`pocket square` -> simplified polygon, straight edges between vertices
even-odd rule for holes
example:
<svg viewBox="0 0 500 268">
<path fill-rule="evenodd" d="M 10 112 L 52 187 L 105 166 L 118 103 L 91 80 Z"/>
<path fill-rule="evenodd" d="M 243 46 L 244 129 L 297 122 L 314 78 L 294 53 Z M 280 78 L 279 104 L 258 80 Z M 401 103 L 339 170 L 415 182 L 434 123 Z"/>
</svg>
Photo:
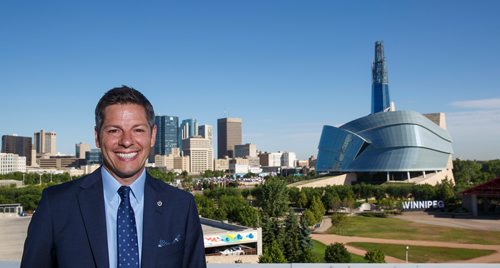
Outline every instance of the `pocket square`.
<svg viewBox="0 0 500 268">
<path fill-rule="evenodd" d="M 159 240 L 158 247 L 160 248 L 172 245 L 179 243 L 182 239 L 182 236 L 179 234 L 177 234 L 174 239 L 170 242 L 162 239 L 163 240 Z"/>
</svg>

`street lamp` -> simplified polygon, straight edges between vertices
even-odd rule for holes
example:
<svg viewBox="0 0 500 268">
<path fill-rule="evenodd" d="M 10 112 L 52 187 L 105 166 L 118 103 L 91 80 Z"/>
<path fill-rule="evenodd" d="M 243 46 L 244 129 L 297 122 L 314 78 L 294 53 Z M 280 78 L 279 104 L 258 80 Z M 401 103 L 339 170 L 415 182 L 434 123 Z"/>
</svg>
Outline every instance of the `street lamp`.
<svg viewBox="0 0 500 268">
<path fill-rule="evenodd" d="M 407 244 L 406 249 L 406 263 L 408 263 L 408 257 L 409 247 Z"/>
</svg>

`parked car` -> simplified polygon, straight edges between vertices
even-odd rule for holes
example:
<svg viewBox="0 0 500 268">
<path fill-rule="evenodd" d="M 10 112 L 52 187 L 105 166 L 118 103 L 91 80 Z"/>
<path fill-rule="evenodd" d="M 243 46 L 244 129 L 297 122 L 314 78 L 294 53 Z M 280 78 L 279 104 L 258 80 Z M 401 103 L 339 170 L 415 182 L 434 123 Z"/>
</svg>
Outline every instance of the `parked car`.
<svg viewBox="0 0 500 268">
<path fill-rule="evenodd" d="M 228 248 L 220 252 L 222 256 L 223 255 L 227 256 L 232 255 L 244 255 L 245 253 L 243 249 L 239 246 L 234 246 L 229 248 Z"/>
</svg>

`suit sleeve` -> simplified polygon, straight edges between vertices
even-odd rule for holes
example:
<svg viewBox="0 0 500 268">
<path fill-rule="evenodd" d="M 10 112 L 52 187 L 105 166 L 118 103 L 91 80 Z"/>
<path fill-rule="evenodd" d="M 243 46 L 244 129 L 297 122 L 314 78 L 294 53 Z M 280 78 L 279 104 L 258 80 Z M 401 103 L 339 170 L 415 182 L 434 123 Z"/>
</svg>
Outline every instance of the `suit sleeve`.
<svg viewBox="0 0 500 268">
<path fill-rule="evenodd" d="M 200 221 L 195 202 L 193 197 L 190 197 L 189 211 L 186 224 L 186 235 L 184 252 L 183 267 L 189 268 L 194 267 L 206 267 L 204 244 L 203 234 Z"/>
<path fill-rule="evenodd" d="M 47 190 L 43 190 L 42 197 L 34 214 L 33 215 L 28 228 L 27 237 L 25 241 L 23 254 L 21 264 L 21 268 L 25 268 L 38 267 L 42 268 L 49 267 L 57 267 L 55 252 L 53 245 L 53 230 L 52 225 L 51 212 Z"/>
</svg>

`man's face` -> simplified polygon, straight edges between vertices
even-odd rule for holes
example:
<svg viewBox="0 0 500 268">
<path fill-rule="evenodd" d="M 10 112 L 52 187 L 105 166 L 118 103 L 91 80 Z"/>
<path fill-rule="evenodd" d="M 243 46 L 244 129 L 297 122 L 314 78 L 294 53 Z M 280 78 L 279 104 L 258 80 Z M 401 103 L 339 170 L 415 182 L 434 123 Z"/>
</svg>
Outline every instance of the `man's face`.
<svg viewBox="0 0 500 268">
<path fill-rule="evenodd" d="M 129 185 L 139 177 L 145 165 L 146 160 L 152 147 L 154 146 L 156 137 L 156 126 L 151 130 L 147 118 L 145 110 L 142 106 L 135 104 L 114 104 L 105 108 L 104 113 L 104 121 L 101 128 L 100 133 L 95 132 L 96 145 L 102 152 L 104 162 L 104 166 L 118 181 L 124 185 Z"/>
</svg>

